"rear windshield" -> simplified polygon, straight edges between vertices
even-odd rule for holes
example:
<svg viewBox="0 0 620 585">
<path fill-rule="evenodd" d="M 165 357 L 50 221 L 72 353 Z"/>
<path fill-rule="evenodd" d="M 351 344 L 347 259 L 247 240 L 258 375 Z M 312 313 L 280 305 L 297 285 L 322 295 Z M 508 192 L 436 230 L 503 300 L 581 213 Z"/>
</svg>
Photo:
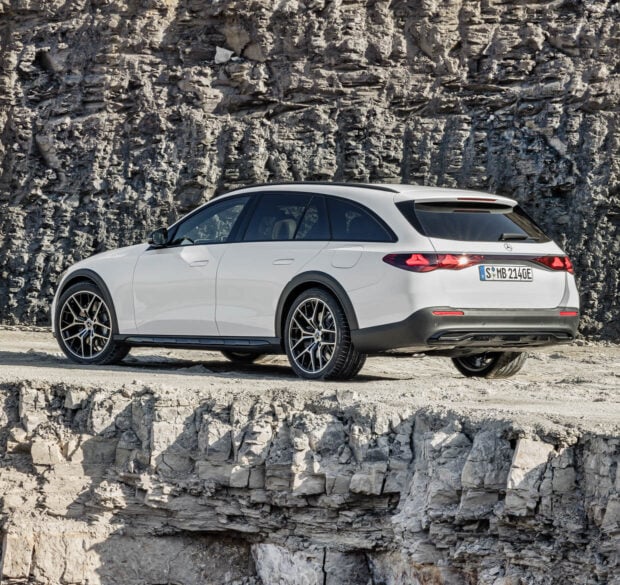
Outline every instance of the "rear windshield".
<svg viewBox="0 0 620 585">
<path fill-rule="evenodd" d="M 441 202 L 423 202 L 406 201 L 397 203 L 397 207 L 416 230 L 429 237 L 454 240 L 491 242 L 499 241 L 549 242 L 549 239 L 535 222 L 519 207 L 481 203 Z"/>
</svg>

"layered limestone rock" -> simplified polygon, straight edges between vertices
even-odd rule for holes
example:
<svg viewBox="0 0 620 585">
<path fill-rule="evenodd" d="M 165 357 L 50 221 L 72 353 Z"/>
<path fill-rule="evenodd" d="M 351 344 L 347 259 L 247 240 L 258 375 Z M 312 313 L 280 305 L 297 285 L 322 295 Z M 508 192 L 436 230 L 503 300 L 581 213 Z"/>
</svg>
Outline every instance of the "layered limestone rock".
<svg viewBox="0 0 620 585">
<path fill-rule="evenodd" d="M 246 389 L 211 393 L 129 385 L 116 390 L 40 383 L 3 384 L 0 483 L 2 497 L 2 582 L 38 584 L 184 584 L 381 585 L 567 583 L 618 584 L 620 539 L 620 440 L 567 424 L 530 427 L 504 420 L 487 420 L 440 409 L 415 409 L 409 405 L 360 402 L 353 392 L 329 392 L 305 400 L 282 388 L 254 395 Z"/>
<path fill-rule="evenodd" d="M 131 0 L 85 1 L 0 0 L 0 322 L 46 323 L 49 318 L 49 302 L 61 271 L 74 261 L 108 248 L 140 242 L 149 230 L 166 223 L 225 189 L 257 182 L 281 180 L 392 181 L 482 189 L 515 197 L 572 256 L 586 309 L 581 331 L 618 339 L 620 179 L 620 6 L 611 0 L 538 2 L 459 0 L 386 1 L 316 0 L 223 0 L 215 3 L 190 0 Z"/>
</svg>

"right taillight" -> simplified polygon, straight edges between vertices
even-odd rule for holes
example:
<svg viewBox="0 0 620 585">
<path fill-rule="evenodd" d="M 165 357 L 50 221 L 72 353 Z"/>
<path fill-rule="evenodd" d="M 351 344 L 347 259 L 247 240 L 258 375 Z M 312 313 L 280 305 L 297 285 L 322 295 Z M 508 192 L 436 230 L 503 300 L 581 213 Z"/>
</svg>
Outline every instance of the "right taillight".
<svg viewBox="0 0 620 585">
<path fill-rule="evenodd" d="M 562 271 L 566 271 L 572 274 L 574 273 L 573 265 L 568 256 L 542 256 L 532 260 L 547 267 L 553 270 Z"/>
</svg>

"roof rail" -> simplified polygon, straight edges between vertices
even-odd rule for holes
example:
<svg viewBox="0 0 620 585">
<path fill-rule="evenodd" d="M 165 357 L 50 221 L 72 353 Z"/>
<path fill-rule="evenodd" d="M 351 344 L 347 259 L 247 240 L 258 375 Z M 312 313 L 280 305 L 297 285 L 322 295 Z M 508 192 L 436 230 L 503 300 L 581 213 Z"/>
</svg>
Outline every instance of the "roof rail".
<svg viewBox="0 0 620 585">
<path fill-rule="evenodd" d="M 326 186 L 330 187 L 335 186 L 362 188 L 376 190 L 393 193 L 398 193 L 398 191 L 390 187 L 379 184 L 370 184 L 366 183 L 317 181 L 306 181 L 288 182 L 283 182 L 259 183 L 236 188 L 225 192 L 226 194 L 245 189 L 261 187 L 296 185 L 301 186 L 309 185 Z M 213 196 L 215 197 L 225 193 L 220 193 Z"/>
</svg>

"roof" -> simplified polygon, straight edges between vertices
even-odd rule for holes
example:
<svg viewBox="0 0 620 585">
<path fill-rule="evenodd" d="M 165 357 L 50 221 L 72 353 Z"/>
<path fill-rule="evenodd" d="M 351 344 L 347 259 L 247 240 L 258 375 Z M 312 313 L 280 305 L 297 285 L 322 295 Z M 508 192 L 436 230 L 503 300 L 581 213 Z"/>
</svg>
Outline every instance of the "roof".
<svg viewBox="0 0 620 585">
<path fill-rule="evenodd" d="M 396 188 L 402 185 L 388 184 L 372 184 L 366 183 L 344 182 L 314 181 L 300 181 L 296 182 L 275 182 L 259 184 L 255 184 L 235 189 L 225 194 L 241 191 L 248 189 L 254 190 L 257 189 L 268 189 L 276 187 L 287 187 L 291 186 L 300 187 L 307 187 L 319 186 L 325 188 L 338 187 L 367 189 L 371 190 L 395 193 L 401 192 Z"/>
<path fill-rule="evenodd" d="M 517 203 L 513 200 L 503 196 L 477 191 L 455 188 L 438 187 L 404 184 L 391 184 L 379 183 L 375 184 L 363 183 L 348 183 L 309 181 L 305 182 L 278 182 L 252 185 L 233 190 L 221 195 L 238 194 L 248 191 L 283 191 L 294 186 L 298 191 L 316 192 L 316 187 L 320 187 L 321 193 L 348 196 L 352 198 L 358 198 L 362 200 L 376 197 L 385 198 L 385 193 L 391 193 L 396 201 L 411 199 L 436 200 L 453 200 L 457 198 L 464 200 L 491 200 L 512 205 Z"/>
</svg>

